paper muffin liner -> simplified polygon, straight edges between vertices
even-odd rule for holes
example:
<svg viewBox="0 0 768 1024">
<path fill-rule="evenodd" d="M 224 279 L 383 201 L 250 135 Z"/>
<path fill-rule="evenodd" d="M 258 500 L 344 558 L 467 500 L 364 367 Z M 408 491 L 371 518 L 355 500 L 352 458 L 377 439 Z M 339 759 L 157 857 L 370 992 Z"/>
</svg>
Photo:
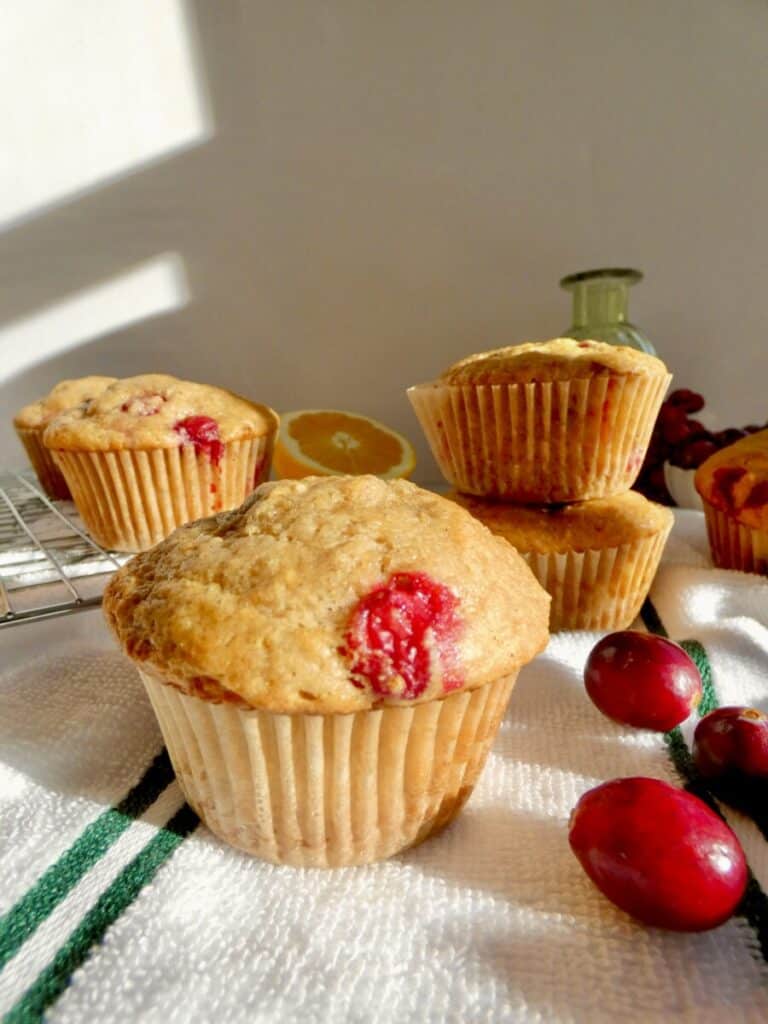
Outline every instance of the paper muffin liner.
<svg viewBox="0 0 768 1024">
<path fill-rule="evenodd" d="M 763 575 L 768 575 L 768 532 L 741 524 L 703 498 L 703 503 L 711 552 L 713 560 L 718 567 Z"/>
<path fill-rule="evenodd" d="M 273 435 L 224 443 L 222 457 L 215 465 L 205 453 L 196 454 L 193 445 L 145 450 L 93 451 L 55 450 L 54 457 L 66 480 L 79 513 L 92 537 L 104 548 L 129 552 L 146 550 L 162 540 L 178 526 L 222 510 L 237 507 L 269 474 Z"/>
<path fill-rule="evenodd" d="M 61 500 L 68 500 L 71 495 L 65 479 L 55 462 L 52 455 L 42 442 L 43 428 L 23 428 L 16 426 L 16 432 L 24 447 L 29 460 L 45 493 L 51 498 Z"/>
<path fill-rule="evenodd" d="M 193 698 L 141 671 L 181 788 L 189 803 L 213 833 L 230 844 L 273 863 L 304 867 L 334 867 L 358 865 L 386 858 L 421 841 L 449 823 L 457 815 L 473 790 L 508 704 L 516 673 L 476 688 L 412 706 L 394 706 L 345 714 L 283 714 Z"/>
<path fill-rule="evenodd" d="M 615 547 L 545 554 L 520 551 L 541 584 L 551 594 L 550 630 L 611 630 L 628 628 L 636 618 L 653 582 L 672 524 L 657 534 Z"/>
<path fill-rule="evenodd" d="M 442 474 L 459 490 L 473 495 L 503 498 L 521 503 L 560 503 L 614 495 L 628 490 L 638 476 L 661 402 L 672 376 L 597 376 L 587 379 L 487 385 L 426 384 L 410 388 L 408 394 Z"/>
</svg>

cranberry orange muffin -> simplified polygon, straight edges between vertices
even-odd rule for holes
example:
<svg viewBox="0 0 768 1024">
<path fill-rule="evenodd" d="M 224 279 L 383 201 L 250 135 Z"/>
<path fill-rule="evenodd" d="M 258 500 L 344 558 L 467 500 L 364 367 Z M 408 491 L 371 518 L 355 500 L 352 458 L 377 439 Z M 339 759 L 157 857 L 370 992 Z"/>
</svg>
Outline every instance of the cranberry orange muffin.
<svg viewBox="0 0 768 1024">
<path fill-rule="evenodd" d="M 695 486 L 703 502 L 711 551 L 715 564 L 721 567 L 768 575 L 768 429 L 747 436 L 714 454 L 698 468 L 695 478 Z"/>
<path fill-rule="evenodd" d="M 273 862 L 307 866 L 351 865 L 384 858 L 423 839 L 451 821 L 471 793 L 506 708 L 517 672 L 547 644 L 549 599 L 519 555 L 458 506 L 405 481 L 361 476 L 305 478 L 262 485 L 239 509 L 187 525 L 152 550 L 135 557 L 113 577 L 103 598 L 106 617 L 127 655 L 137 664 L 155 709 L 183 791 L 211 830 L 229 843 Z"/>
<path fill-rule="evenodd" d="M 167 375 L 151 374 L 118 380 L 92 400 L 53 419 L 46 428 L 42 439 L 64 476 L 84 522 L 96 541 L 105 547 L 125 551 L 146 550 L 184 523 L 237 505 L 268 476 L 278 417 L 272 410 L 220 388 L 183 381 Z"/>
<path fill-rule="evenodd" d="M 658 410 L 671 377 L 660 359 L 627 347 L 563 338 L 546 342 L 525 344 L 472 355 L 452 365 L 435 382 L 410 388 L 408 394 L 443 475 L 461 492 L 531 504 L 567 502 L 614 495 L 629 489 L 639 473 Z"/>
<path fill-rule="evenodd" d="M 626 628 L 634 621 L 649 590 L 674 520 L 672 510 L 651 502 L 638 493 L 630 491 L 618 496 L 568 505 L 539 507 L 502 504 L 455 493 L 449 496 L 496 533 L 510 542 L 527 561 L 540 583 L 552 596 L 550 630 L 612 630 Z"/>
<path fill-rule="evenodd" d="M 61 413 L 93 398 L 115 381 L 115 377 L 90 376 L 82 378 L 62 381 L 55 386 L 48 395 L 22 408 L 14 418 L 14 426 L 41 485 L 50 498 L 66 500 L 71 497 L 64 478 L 42 441 L 42 434 L 50 420 Z"/>
</svg>

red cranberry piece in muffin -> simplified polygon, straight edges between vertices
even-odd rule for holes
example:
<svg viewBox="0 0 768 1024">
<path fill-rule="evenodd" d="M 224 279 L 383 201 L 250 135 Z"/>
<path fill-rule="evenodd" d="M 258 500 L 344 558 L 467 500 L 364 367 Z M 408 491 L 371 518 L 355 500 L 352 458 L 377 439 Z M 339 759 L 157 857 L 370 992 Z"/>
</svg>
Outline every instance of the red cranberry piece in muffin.
<svg viewBox="0 0 768 1024">
<path fill-rule="evenodd" d="M 223 454 L 224 446 L 220 438 L 218 423 L 210 417 L 203 415 L 186 416 L 186 418 L 175 423 L 173 428 L 180 436 L 183 443 L 193 444 L 196 454 L 205 453 L 214 465 L 218 464 Z"/>
<path fill-rule="evenodd" d="M 352 659 L 351 672 L 353 684 L 361 687 L 367 684 L 380 696 L 413 699 L 423 694 L 435 672 L 435 661 L 438 662 L 444 693 L 462 686 L 462 680 L 457 663 L 457 642 L 461 629 L 457 598 L 449 588 L 422 573 L 396 573 L 384 584 L 362 598 L 353 611 L 342 651 Z"/>
</svg>

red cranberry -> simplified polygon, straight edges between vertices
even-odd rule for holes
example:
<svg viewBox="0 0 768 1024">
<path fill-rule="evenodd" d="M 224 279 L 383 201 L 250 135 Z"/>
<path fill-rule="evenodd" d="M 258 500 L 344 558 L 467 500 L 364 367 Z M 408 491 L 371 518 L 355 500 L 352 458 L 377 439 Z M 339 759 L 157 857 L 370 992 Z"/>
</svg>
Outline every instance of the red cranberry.
<svg viewBox="0 0 768 1024">
<path fill-rule="evenodd" d="M 359 601 L 352 613 L 341 653 L 351 659 L 351 675 L 353 683 L 361 687 L 368 684 L 377 695 L 410 699 L 420 696 L 426 689 L 437 667 L 442 676 L 443 691 L 447 692 L 462 686 L 462 680 L 458 670 L 457 642 L 461 629 L 461 622 L 457 612 L 459 601 L 449 588 L 421 573 L 398 573 Z"/>
<path fill-rule="evenodd" d="M 760 780 L 768 781 L 768 715 L 754 708 L 732 706 L 716 709 L 701 719 L 694 732 L 693 755 L 697 770 L 708 779 L 726 776 L 737 779 Z"/>
<path fill-rule="evenodd" d="M 699 435 L 702 431 L 698 428 L 701 426 L 694 421 L 682 420 L 684 421 L 674 422 L 665 427 L 665 439 L 671 445 L 677 445 Z"/>
<path fill-rule="evenodd" d="M 700 931 L 718 926 L 733 914 L 745 891 L 748 875 L 744 853 L 732 830 L 698 798 L 661 780 L 634 776 L 605 783 L 583 794 L 572 813 L 568 832 L 571 848 L 594 885 L 613 903 L 646 924 L 681 931 Z"/>
<path fill-rule="evenodd" d="M 623 724 L 665 732 L 682 722 L 699 703 L 702 692 L 701 679 L 697 668 L 686 652 L 674 642 L 652 634 L 629 630 L 610 634 L 598 642 L 589 655 L 584 674 L 587 693 L 595 704 L 605 715 Z"/>
<path fill-rule="evenodd" d="M 670 393 L 665 403 L 681 409 L 687 413 L 694 413 L 699 411 L 705 406 L 705 401 L 702 395 L 687 389 L 678 389 Z"/>
<path fill-rule="evenodd" d="M 729 428 L 716 432 L 712 435 L 719 448 L 724 448 L 747 436 L 746 431 L 736 428 Z"/>
<path fill-rule="evenodd" d="M 671 460 L 676 465 L 686 469 L 696 469 L 708 458 L 719 450 L 716 443 L 705 438 L 698 438 L 688 443 L 685 443 L 676 450 Z"/>
<path fill-rule="evenodd" d="M 183 444 L 192 443 L 197 454 L 203 453 L 207 454 L 213 464 L 217 466 L 223 454 L 224 446 L 220 438 L 219 430 L 217 422 L 208 416 L 200 415 L 193 415 L 175 423 L 173 428 L 180 436 Z"/>
</svg>

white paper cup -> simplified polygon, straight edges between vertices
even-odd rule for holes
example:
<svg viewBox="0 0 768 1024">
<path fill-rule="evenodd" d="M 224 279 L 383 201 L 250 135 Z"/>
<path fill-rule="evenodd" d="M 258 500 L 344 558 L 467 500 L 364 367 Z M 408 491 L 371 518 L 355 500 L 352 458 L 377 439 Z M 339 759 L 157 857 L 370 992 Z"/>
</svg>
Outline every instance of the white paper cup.
<svg viewBox="0 0 768 1024">
<path fill-rule="evenodd" d="M 228 843 L 270 862 L 305 867 L 353 866 L 387 858 L 419 842 L 449 823 L 458 813 L 474 788 L 507 706 L 516 675 L 413 706 L 394 706 L 345 714 L 280 714 L 232 703 L 216 703 L 191 696 L 141 670 L 179 782 L 188 801 L 212 832 Z"/>
</svg>

